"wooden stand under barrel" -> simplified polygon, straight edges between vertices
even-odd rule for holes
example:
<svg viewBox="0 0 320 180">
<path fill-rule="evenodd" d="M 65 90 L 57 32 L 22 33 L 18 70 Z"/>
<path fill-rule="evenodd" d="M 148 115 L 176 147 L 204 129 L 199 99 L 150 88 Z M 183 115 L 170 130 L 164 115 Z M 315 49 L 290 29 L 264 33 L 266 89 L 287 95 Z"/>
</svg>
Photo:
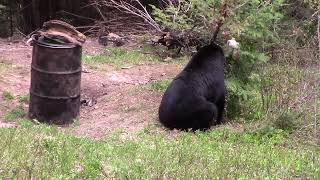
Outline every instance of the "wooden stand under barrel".
<svg viewBox="0 0 320 180">
<path fill-rule="evenodd" d="M 72 123 L 74 119 L 78 117 L 80 105 L 80 94 L 81 72 L 81 65 L 82 47 L 74 44 L 53 44 L 45 42 L 35 35 L 33 38 L 33 50 L 31 70 L 30 102 L 28 116 L 32 119 L 36 119 L 40 122 L 52 123 L 60 125 Z"/>
</svg>

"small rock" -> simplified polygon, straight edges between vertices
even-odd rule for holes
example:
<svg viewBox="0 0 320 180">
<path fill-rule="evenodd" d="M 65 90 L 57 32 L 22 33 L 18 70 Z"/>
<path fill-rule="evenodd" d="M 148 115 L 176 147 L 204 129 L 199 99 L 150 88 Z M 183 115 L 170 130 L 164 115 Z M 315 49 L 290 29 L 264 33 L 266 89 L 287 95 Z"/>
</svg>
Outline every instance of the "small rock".
<svg viewBox="0 0 320 180">
<path fill-rule="evenodd" d="M 86 73 L 90 73 L 90 72 L 86 67 L 82 66 L 82 72 Z"/>
<path fill-rule="evenodd" d="M 96 100 L 92 98 L 88 99 L 85 99 L 81 101 L 81 105 L 86 106 L 92 107 L 93 105 L 97 104 L 97 100 Z"/>
<path fill-rule="evenodd" d="M 0 128 L 6 128 L 15 127 L 15 125 L 14 124 L 4 123 L 0 121 Z"/>
<path fill-rule="evenodd" d="M 133 67 L 131 66 L 123 66 L 125 67 L 121 67 L 121 69 L 129 69 Z"/>
<path fill-rule="evenodd" d="M 163 61 L 166 62 L 171 61 L 173 59 L 170 57 L 165 58 Z"/>
</svg>

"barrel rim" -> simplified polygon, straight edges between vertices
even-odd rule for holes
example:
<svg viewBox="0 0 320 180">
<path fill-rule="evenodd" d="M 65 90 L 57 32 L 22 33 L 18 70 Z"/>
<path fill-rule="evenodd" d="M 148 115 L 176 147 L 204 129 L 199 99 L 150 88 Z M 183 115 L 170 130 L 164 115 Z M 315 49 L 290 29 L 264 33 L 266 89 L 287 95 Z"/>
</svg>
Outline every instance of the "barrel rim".
<svg viewBox="0 0 320 180">
<path fill-rule="evenodd" d="M 37 39 L 41 36 L 37 34 L 35 34 L 31 36 L 33 43 L 34 41 L 37 45 L 50 48 L 59 49 L 70 49 L 78 47 L 78 45 L 72 43 L 58 44 L 51 44 L 43 42 L 41 42 Z"/>
</svg>

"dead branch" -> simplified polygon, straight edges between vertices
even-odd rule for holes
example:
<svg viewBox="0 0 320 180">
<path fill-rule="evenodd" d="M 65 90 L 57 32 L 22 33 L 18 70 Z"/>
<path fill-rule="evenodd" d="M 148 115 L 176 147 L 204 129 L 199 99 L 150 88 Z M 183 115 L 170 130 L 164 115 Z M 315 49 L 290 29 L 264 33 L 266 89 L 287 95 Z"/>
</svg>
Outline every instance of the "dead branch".
<svg viewBox="0 0 320 180">
<path fill-rule="evenodd" d="M 216 24 L 216 28 L 215 29 L 214 34 L 211 40 L 211 43 L 215 42 L 218 34 L 220 30 L 220 28 L 223 24 L 225 19 L 227 16 L 226 4 L 224 1 L 221 3 L 220 12 L 221 18 L 219 20 Z"/>
<path fill-rule="evenodd" d="M 97 11 L 100 15 L 103 20 L 106 21 L 107 19 L 101 11 L 99 7 L 98 8 L 98 3 L 92 3 L 92 5 Z"/>
<path fill-rule="evenodd" d="M 154 29 L 159 32 L 161 32 L 159 25 L 155 22 L 146 9 L 147 8 L 143 6 L 139 0 L 131 0 L 130 2 L 123 0 L 91 0 L 91 5 L 95 7 L 103 20 L 102 24 L 108 24 L 107 28 L 109 29 L 111 24 L 113 26 L 117 24 L 111 22 L 110 18 L 115 19 L 117 19 L 119 23 L 119 18 L 127 18 L 131 20 L 129 21 L 128 19 L 128 24 L 124 23 L 124 28 L 128 28 L 129 26 L 132 31 L 132 26 L 133 24 L 137 25 L 137 24 L 145 26 L 150 26 Z M 121 20 L 121 24 L 125 21 Z M 116 17 L 115 14 L 115 10 L 116 12 Z M 121 26 L 123 25 L 118 24 Z M 130 15 L 132 16 L 127 16 Z"/>
<path fill-rule="evenodd" d="M 95 21 L 95 19 L 88 17 L 83 16 L 76 14 L 63 10 L 56 12 L 58 13 L 65 14 L 73 16 L 79 18 L 87 20 Z"/>
</svg>

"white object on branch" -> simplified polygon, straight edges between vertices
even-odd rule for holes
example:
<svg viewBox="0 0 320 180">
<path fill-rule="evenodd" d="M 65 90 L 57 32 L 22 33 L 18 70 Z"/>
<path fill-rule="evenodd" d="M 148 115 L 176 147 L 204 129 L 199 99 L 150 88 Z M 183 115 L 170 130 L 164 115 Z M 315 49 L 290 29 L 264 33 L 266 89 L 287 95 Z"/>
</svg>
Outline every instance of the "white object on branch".
<svg viewBox="0 0 320 180">
<path fill-rule="evenodd" d="M 32 44 L 33 39 L 31 38 L 29 38 L 26 42 L 27 45 L 29 46 L 33 45 Z"/>
<path fill-rule="evenodd" d="M 232 38 L 232 39 L 227 41 L 227 45 L 233 49 L 238 49 L 239 47 L 239 43 L 234 39 L 236 38 Z"/>
</svg>

